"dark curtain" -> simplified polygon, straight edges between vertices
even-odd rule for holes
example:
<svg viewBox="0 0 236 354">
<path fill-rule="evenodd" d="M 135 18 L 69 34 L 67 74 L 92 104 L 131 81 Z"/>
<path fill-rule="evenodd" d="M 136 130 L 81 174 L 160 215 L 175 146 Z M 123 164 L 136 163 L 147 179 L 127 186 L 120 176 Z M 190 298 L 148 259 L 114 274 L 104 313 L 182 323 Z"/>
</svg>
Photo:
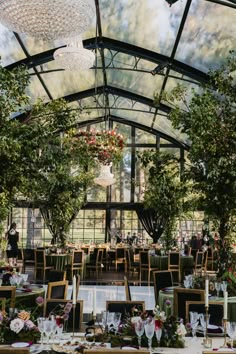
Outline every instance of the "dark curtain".
<svg viewBox="0 0 236 354">
<path fill-rule="evenodd" d="M 164 230 L 164 223 L 162 219 L 163 218 L 158 218 L 157 212 L 154 209 L 150 208 L 144 208 L 144 206 L 138 206 L 136 209 L 137 214 L 139 219 L 142 224 L 142 225 L 147 232 L 152 238 L 154 243 L 158 241 L 162 234 Z"/>
</svg>

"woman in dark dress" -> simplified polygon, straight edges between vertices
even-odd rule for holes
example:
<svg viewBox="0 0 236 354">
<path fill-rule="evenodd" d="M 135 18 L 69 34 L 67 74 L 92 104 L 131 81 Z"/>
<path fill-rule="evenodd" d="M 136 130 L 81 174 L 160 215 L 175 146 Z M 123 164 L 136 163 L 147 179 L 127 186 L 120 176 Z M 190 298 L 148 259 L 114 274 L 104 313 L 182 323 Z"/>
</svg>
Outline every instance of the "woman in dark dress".
<svg viewBox="0 0 236 354">
<path fill-rule="evenodd" d="M 8 242 L 7 249 L 7 256 L 9 260 L 9 265 L 12 266 L 16 266 L 17 264 L 18 247 L 19 237 L 19 233 L 20 232 L 16 231 L 16 223 L 12 223 L 9 229 L 6 234 L 6 238 Z"/>
</svg>

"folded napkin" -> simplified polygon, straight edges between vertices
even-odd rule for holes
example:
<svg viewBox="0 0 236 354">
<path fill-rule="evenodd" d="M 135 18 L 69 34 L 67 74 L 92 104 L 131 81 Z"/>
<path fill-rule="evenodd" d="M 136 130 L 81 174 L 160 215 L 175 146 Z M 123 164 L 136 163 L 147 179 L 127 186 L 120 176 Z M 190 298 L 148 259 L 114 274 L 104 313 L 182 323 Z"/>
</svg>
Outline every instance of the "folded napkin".
<svg viewBox="0 0 236 354">
<path fill-rule="evenodd" d="M 221 327 L 219 327 L 215 329 L 209 328 L 208 329 L 208 333 L 213 333 L 211 334 L 217 333 L 215 334 L 222 333 L 223 333 L 223 331 Z"/>
</svg>

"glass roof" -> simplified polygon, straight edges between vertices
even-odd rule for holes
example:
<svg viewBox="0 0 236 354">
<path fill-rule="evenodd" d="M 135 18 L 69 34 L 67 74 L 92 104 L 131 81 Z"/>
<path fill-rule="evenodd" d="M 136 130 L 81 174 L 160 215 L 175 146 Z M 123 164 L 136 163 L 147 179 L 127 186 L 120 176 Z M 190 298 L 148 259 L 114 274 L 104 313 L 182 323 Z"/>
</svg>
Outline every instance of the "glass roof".
<svg viewBox="0 0 236 354">
<path fill-rule="evenodd" d="M 81 123 L 106 116 L 108 112 L 120 122 L 126 122 L 130 125 L 135 125 L 139 129 L 155 129 L 163 134 L 162 138 L 172 141 L 176 139 L 181 142 L 188 142 L 187 138 L 174 129 L 167 117 L 170 107 L 163 106 L 157 109 L 153 102 L 154 92 L 159 93 L 164 90 L 169 91 L 179 83 L 187 87 L 187 92 L 191 93 L 191 88 L 199 89 L 199 81 L 208 79 L 206 74 L 210 68 L 216 68 L 225 61 L 230 50 L 235 50 L 236 40 L 236 5 L 234 0 L 179 0 L 170 7 L 166 0 L 94 0 L 97 10 L 97 16 L 87 31 L 82 34 L 85 47 L 97 53 L 96 65 L 88 71 L 63 71 L 52 58 L 55 48 L 68 44 L 69 40 L 65 41 L 61 40 L 47 42 L 36 39 L 25 34 L 13 33 L 0 24 L 0 52 L 2 65 L 12 67 L 20 60 L 30 68 L 31 80 L 27 93 L 31 96 L 33 101 L 39 97 L 46 101 L 65 96 L 72 108 L 81 106 L 85 108 L 77 120 Z"/>
</svg>

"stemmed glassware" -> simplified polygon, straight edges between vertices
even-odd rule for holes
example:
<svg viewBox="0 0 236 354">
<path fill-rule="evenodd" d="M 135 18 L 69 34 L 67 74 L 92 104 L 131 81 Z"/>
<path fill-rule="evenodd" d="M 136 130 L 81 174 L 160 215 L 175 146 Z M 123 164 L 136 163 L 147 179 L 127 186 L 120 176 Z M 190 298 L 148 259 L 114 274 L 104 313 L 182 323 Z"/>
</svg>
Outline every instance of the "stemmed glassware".
<svg viewBox="0 0 236 354">
<path fill-rule="evenodd" d="M 107 312 L 107 322 L 106 322 L 108 329 L 109 332 L 111 325 L 113 325 L 114 319 L 114 314 L 116 313 L 112 312 Z"/>
<path fill-rule="evenodd" d="M 144 333 L 144 323 L 141 318 L 136 322 L 135 323 L 135 329 L 136 335 L 138 336 L 138 340 L 139 350 L 141 347 L 141 338 Z"/>
<path fill-rule="evenodd" d="M 221 288 L 222 292 L 223 292 L 227 291 L 227 287 L 228 285 L 227 281 L 223 281 L 221 284 Z"/>
<path fill-rule="evenodd" d="M 41 347 L 43 347 L 43 338 L 44 328 L 44 324 L 45 318 L 44 317 L 41 317 L 37 318 L 37 326 L 41 336 L 40 339 Z"/>
<path fill-rule="evenodd" d="M 116 313 L 115 311 L 113 320 L 113 324 L 115 331 L 115 333 L 117 333 L 121 318 L 121 313 L 117 312 Z"/>
<path fill-rule="evenodd" d="M 193 338 L 196 338 L 196 332 L 199 322 L 199 313 L 195 312 L 190 312 L 190 321 L 192 330 L 192 334 Z"/>
<path fill-rule="evenodd" d="M 217 297 L 219 297 L 219 293 L 221 289 L 221 283 L 219 282 L 215 282 L 215 288 L 217 292 Z"/>
<path fill-rule="evenodd" d="M 155 329 L 155 331 L 157 342 L 158 348 L 160 346 L 160 342 L 162 334 L 162 328 L 158 327 Z"/>
<path fill-rule="evenodd" d="M 207 315 L 202 313 L 200 315 L 199 313 L 199 318 L 201 327 L 204 335 L 205 338 L 206 336 L 206 322 L 207 318 L 206 317 Z M 208 314 L 208 323 L 209 325 L 210 315 L 210 314 Z"/>
<path fill-rule="evenodd" d="M 152 339 L 154 334 L 155 328 L 155 323 L 153 319 L 148 319 L 144 326 L 145 330 L 145 334 L 148 339 L 149 352 L 150 351 L 151 353 L 152 343 Z"/>
<path fill-rule="evenodd" d="M 227 322 L 227 326 L 226 329 L 227 333 L 231 340 L 232 343 L 233 341 L 236 336 L 236 322 Z"/>
</svg>

